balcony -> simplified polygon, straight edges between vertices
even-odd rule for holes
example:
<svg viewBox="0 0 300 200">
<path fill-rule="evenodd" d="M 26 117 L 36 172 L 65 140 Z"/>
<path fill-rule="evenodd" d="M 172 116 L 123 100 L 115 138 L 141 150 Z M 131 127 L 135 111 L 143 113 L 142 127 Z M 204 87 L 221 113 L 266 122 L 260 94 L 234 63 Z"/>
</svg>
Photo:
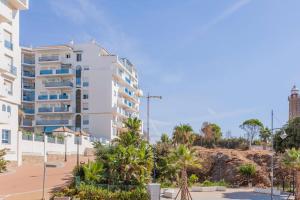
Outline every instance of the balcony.
<svg viewBox="0 0 300 200">
<path fill-rule="evenodd" d="M 32 120 L 24 119 L 22 125 L 24 127 L 31 127 L 33 125 Z"/>
<path fill-rule="evenodd" d="M 71 126 L 72 124 L 72 120 L 36 120 L 35 124 L 37 125 L 35 126 L 46 126 L 44 125 L 50 126 L 54 126 L 67 125 Z"/>
<path fill-rule="evenodd" d="M 35 59 L 34 58 L 30 59 L 28 58 L 24 58 L 22 64 L 29 65 L 34 65 L 35 63 Z"/>
<path fill-rule="evenodd" d="M 23 101 L 35 102 L 34 101 L 34 96 L 23 96 Z"/>
<path fill-rule="evenodd" d="M 53 70 L 49 69 L 43 69 L 45 70 L 40 70 L 40 73 L 38 74 L 43 75 L 49 75 L 53 74 Z"/>
<path fill-rule="evenodd" d="M 25 114 L 34 114 L 34 109 L 32 108 L 24 108 L 23 110 Z"/>
<path fill-rule="evenodd" d="M 59 62 L 60 61 L 60 57 L 57 55 L 53 56 L 43 56 L 38 58 L 38 61 L 41 62 Z"/>
<path fill-rule="evenodd" d="M 39 95 L 38 98 L 38 100 L 48 100 L 48 95 Z"/>
<path fill-rule="evenodd" d="M 13 43 L 11 41 L 5 40 L 4 41 L 4 47 L 10 50 L 13 50 Z"/>
<path fill-rule="evenodd" d="M 8 8 L 5 4 L 1 2 L 0 5 L 0 11 L 1 9 L 0 16 L 0 22 L 11 22 L 12 20 L 12 11 L 13 10 L 9 9 Z"/>
<path fill-rule="evenodd" d="M 33 85 L 23 85 L 23 89 L 28 90 L 34 90 L 35 88 L 35 86 Z"/>
<path fill-rule="evenodd" d="M 67 107 L 40 107 L 39 109 L 38 107 L 38 112 L 41 113 L 48 113 L 46 114 L 53 113 L 72 113 L 72 109 L 71 109 Z"/>
<path fill-rule="evenodd" d="M 30 78 L 34 78 L 35 77 L 35 73 L 30 72 L 28 71 L 24 71 L 23 73 L 23 77 Z"/>
<path fill-rule="evenodd" d="M 73 87 L 73 83 L 69 81 L 64 81 L 60 82 L 51 82 L 45 83 L 45 87 L 50 88 L 62 88 L 60 87 L 67 88 L 71 88 Z"/>
<path fill-rule="evenodd" d="M 73 74 L 71 72 L 73 71 L 70 69 L 57 69 L 56 72 L 56 74 Z"/>
<path fill-rule="evenodd" d="M 8 0 L 12 6 L 16 8 L 16 9 L 23 10 L 28 9 L 29 4 L 28 1 L 29 0 Z"/>
<path fill-rule="evenodd" d="M 53 111 L 52 107 L 40 107 L 39 109 L 38 107 L 38 112 L 41 113 L 48 113 Z"/>
<path fill-rule="evenodd" d="M 8 66 L 4 68 L 0 68 L 0 72 L 2 72 L 2 74 L 8 78 L 13 79 L 15 79 L 17 75 L 17 68 L 15 66 L 11 65 L 6 65 Z"/>
<path fill-rule="evenodd" d="M 40 95 L 38 96 L 38 100 L 43 101 L 49 101 L 47 100 L 51 101 L 66 100 L 70 100 L 70 96 L 66 94 L 58 94 L 60 95 L 54 94 L 50 94 L 52 95 Z"/>
</svg>

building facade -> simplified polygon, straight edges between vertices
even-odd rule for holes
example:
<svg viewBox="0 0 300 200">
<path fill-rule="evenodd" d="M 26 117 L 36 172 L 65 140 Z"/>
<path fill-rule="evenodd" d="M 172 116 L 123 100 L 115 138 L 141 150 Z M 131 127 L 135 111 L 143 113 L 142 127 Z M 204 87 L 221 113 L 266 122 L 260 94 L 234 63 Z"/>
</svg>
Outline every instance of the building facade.
<svg viewBox="0 0 300 200">
<path fill-rule="evenodd" d="M 138 77 L 136 69 L 128 59 L 122 58 L 111 54 L 93 41 L 88 43 L 80 44 L 71 43 L 67 45 L 49 46 L 33 48 L 28 53 L 28 49 L 23 49 L 23 61 L 26 55 L 29 57 L 34 54 L 34 62 L 31 58 L 28 65 L 23 65 L 23 86 L 28 85 L 31 91 L 23 90 L 23 101 L 22 105 L 26 115 L 26 124 L 23 120 L 23 127 L 29 129 L 33 129 L 37 132 L 49 132 L 58 127 L 65 126 L 73 130 L 82 130 L 93 136 L 109 140 L 113 139 L 123 127 L 122 121 L 129 117 L 139 117 L 139 108 L 141 92 L 138 83 Z M 26 126 L 27 122 L 33 126 Z M 25 78 L 25 74 L 30 75 Z"/>
<path fill-rule="evenodd" d="M 21 53 L 19 45 L 19 11 L 22 10 L 28 9 L 28 0 L 0 0 L 0 75 L 0 109 L 0 149 L 4 148 L 8 149 L 6 159 L 14 161 L 18 161 L 18 150 L 17 143 L 19 138 L 18 135 L 18 107 L 21 103 Z"/>
<path fill-rule="evenodd" d="M 296 117 L 300 117 L 300 100 L 299 91 L 295 85 L 294 85 L 291 91 L 291 93 L 289 97 L 288 96 L 289 106 L 289 120 L 294 119 Z"/>
</svg>

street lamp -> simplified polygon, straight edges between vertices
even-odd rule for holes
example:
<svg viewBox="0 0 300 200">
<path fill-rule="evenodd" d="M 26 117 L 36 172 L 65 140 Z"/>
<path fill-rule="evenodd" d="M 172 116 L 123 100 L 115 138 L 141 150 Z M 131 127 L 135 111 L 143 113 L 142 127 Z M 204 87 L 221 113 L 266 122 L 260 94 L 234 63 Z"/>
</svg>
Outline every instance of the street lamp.
<svg viewBox="0 0 300 200">
<path fill-rule="evenodd" d="M 70 134 L 74 132 L 68 128 L 64 126 L 59 128 L 58 128 L 54 130 L 53 129 L 53 133 L 54 135 L 58 135 L 62 133 L 63 133 L 65 146 L 64 161 L 67 162 L 67 137 L 68 137 L 72 136 Z"/>
<path fill-rule="evenodd" d="M 273 126 L 273 122 L 274 114 L 272 109 L 271 114 L 271 146 L 272 144 L 271 151 L 272 151 L 271 154 L 271 200 L 273 200 L 273 195 L 274 179 L 274 152 L 275 154 L 274 147 L 274 133 L 273 135 L 274 130 L 280 130 L 282 132 L 280 136 L 280 138 L 284 140 L 288 135 L 286 133 L 284 129 L 285 128 L 274 128 Z"/>
<path fill-rule="evenodd" d="M 42 200 L 45 200 L 45 187 L 46 171 L 46 158 L 47 160 L 46 155 L 46 130 L 45 132 L 46 128 L 47 127 L 43 127 L 43 135 L 44 139 L 43 137 L 44 143 L 44 158 L 43 173 L 43 181 L 42 196 Z"/>
<path fill-rule="evenodd" d="M 150 141 L 150 125 L 149 127 L 150 121 L 149 123 L 150 117 L 150 99 L 162 99 L 162 96 L 153 96 L 149 95 L 149 92 L 146 97 L 147 99 L 147 139 L 149 143 Z M 153 160 L 154 164 L 153 175 L 153 182 L 155 183 L 156 172 L 155 167 L 155 150 L 153 147 L 153 152 L 154 150 L 153 154 L 154 158 Z"/>
<path fill-rule="evenodd" d="M 82 140 L 81 136 L 86 135 L 87 135 L 83 130 L 82 132 L 81 128 L 76 128 L 77 132 L 76 130 L 75 134 L 77 146 L 77 168 L 79 165 L 79 146 L 80 140 L 79 140 L 81 137 L 81 143 L 82 141 Z"/>
</svg>

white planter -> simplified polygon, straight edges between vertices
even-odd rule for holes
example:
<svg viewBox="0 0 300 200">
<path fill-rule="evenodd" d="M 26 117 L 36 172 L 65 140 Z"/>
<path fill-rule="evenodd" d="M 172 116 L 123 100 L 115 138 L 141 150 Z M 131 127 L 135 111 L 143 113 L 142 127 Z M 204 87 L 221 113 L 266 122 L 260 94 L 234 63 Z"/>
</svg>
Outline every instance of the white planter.
<svg viewBox="0 0 300 200">
<path fill-rule="evenodd" d="M 271 194 L 271 188 L 254 188 L 254 192 L 259 193 L 267 194 Z M 281 193 L 279 190 L 275 189 L 273 189 L 273 195 L 279 196 Z"/>
<path fill-rule="evenodd" d="M 148 184 L 147 187 L 148 192 L 150 195 L 150 199 L 153 200 L 159 200 L 160 198 L 160 184 L 150 183 L 152 184 Z"/>
</svg>

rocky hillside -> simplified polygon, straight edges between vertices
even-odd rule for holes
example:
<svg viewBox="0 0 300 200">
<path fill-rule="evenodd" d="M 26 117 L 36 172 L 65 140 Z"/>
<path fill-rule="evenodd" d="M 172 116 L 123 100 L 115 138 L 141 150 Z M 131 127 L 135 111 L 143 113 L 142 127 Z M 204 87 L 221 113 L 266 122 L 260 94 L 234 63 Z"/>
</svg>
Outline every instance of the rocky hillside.
<svg viewBox="0 0 300 200">
<path fill-rule="evenodd" d="M 196 147 L 198 154 L 202 161 L 202 169 L 190 169 L 189 174 L 194 173 L 198 175 L 202 180 L 206 179 L 216 181 L 224 179 L 227 182 L 233 185 L 245 185 L 246 183 L 245 179 L 239 173 L 238 169 L 240 165 L 248 163 L 253 163 L 256 167 L 257 173 L 253 180 L 253 185 L 259 185 L 270 186 L 270 174 L 271 156 L 271 152 L 266 150 L 249 150 L 245 151 L 229 149 L 208 149 L 200 147 Z M 281 170 L 279 165 L 278 158 L 275 158 L 275 172 L 274 172 L 277 182 L 280 183 L 281 177 L 286 176 L 287 170 Z"/>
</svg>

